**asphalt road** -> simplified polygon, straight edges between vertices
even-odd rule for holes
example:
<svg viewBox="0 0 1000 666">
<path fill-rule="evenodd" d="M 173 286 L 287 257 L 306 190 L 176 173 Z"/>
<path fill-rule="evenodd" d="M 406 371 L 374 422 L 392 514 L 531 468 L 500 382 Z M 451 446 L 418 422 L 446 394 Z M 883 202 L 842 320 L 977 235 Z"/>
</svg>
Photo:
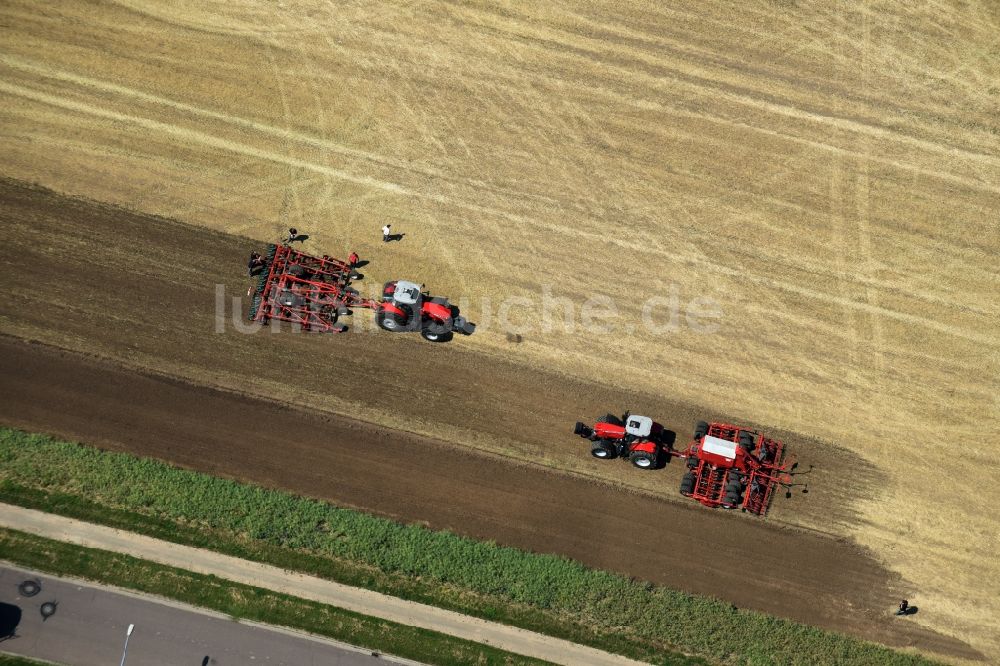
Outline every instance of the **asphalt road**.
<svg viewBox="0 0 1000 666">
<path fill-rule="evenodd" d="M 20 616 L 13 639 L 0 640 L 0 651 L 76 666 L 107 666 L 120 663 L 127 627 L 131 622 L 136 627 L 129 641 L 126 663 L 130 666 L 218 666 L 255 664 L 309 666 L 357 666 L 385 663 L 414 663 L 383 657 L 375 657 L 350 647 L 280 629 L 236 622 L 222 615 L 149 597 L 134 595 L 74 580 L 61 579 L 5 565 L 0 568 L 0 623 L 0 633 L 6 633 L 19 608 Z M 30 598 L 20 596 L 18 584 L 29 577 L 41 581 L 43 591 Z M 43 622 L 39 606 L 48 601 L 57 601 L 56 613 Z"/>
</svg>

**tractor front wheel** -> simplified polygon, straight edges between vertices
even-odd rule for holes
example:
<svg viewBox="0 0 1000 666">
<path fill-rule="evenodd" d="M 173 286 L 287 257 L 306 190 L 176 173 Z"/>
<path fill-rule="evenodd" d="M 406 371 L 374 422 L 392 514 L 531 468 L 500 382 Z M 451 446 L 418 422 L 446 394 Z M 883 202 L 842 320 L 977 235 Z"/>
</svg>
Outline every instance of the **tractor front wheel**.
<svg viewBox="0 0 1000 666">
<path fill-rule="evenodd" d="M 617 451 L 614 445 L 607 441 L 602 439 L 594 443 L 591 453 L 593 457 L 605 460 L 609 460 L 615 458 L 617 455 Z"/>
<path fill-rule="evenodd" d="M 656 458 L 655 454 L 647 452 L 638 452 L 633 454 L 630 460 L 635 467 L 645 470 L 653 469 L 656 464 Z"/>
<path fill-rule="evenodd" d="M 376 316 L 376 322 L 378 326 L 384 330 L 392 332 L 403 330 L 405 325 L 399 316 L 393 313 L 378 313 Z"/>
</svg>

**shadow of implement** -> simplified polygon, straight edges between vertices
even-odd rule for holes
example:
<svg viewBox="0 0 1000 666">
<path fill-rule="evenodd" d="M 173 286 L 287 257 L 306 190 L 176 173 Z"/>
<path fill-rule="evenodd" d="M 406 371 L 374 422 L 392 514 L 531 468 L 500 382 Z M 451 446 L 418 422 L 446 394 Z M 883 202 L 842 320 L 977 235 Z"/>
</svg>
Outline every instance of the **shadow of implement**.
<svg viewBox="0 0 1000 666">
<path fill-rule="evenodd" d="M 808 484 L 799 484 L 795 483 L 793 484 L 789 484 L 785 486 L 786 490 L 785 494 L 785 498 L 788 499 L 792 497 L 792 487 L 802 486 L 802 494 L 808 494 L 809 490 L 808 488 Z"/>
</svg>

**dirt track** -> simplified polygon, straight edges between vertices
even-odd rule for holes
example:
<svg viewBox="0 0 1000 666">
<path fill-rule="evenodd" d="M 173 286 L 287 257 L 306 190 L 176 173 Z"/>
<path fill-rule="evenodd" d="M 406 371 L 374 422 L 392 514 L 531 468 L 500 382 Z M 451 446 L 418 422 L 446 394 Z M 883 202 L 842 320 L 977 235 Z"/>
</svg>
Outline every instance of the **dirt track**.
<svg viewBox="0 0 1000 666">
<path fill-rule="evenodd" d="M 71 353 L 3 338 L 0 342 L 0 421 L 33 430 L 46 431 L 123 451 L 152 456 L 190 468 L 292 490 L 400 519 L 533 550 L 565 554 L 592 566 L 616 570 L 695 593 L 719 596 L 739 605 L 861 635 L 893 645 L 912 645 L 927 650 L 971 657 L 976 654 L 957 642 L 886 617 L 895 596 L 887 583 L 893 577 L 855 546 L 825 537 L 619 491 L 605 485 L 465 451 L 426 438 L 391 431 L 336 416 L 318 416 L 242 396 L 132 372 L 98 360 L 89 360 Z"/>
</svg>

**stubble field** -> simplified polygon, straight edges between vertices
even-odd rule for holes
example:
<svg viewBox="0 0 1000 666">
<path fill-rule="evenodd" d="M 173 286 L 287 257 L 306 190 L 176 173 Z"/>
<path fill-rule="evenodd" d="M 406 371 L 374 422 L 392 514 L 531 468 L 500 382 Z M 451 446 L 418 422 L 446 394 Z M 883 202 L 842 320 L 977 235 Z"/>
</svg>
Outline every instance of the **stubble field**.
<svg viewBox="0 0 1000 666">
<path fill-rule="evenodd" d="M 904 578 L 921 612 L 911 620 L 963 640 L 995 658 L 1000 612 L 1000 524 L 992 509 L 1000 499 L 993 452 L 1000 432 L 1000 274 L 996 267 L 1000 197 L 1000 10 L 990 2 L 828 6 L 824 3 L 676 3 L 325 3 L 244 1 L 238 2 L 6 2 L 0 10 L 0 175 L 268 242 L 292 225 L 311 235 L 304 247 L 319 253 L 361 252 L 373 281 L 407 276 L 468 305 L 482 330 L 452 347 L 482 359 L 483 379 L 472 390 L 483 403 L 506 398 L 504 367 L 534 367 L 647 405 L 668 404 L 756 423 L 802 438 L 802 463 L 820 462 L 808 498 L 779 504 L 769 519 L 856 540 Z M 512 441 L 462 415 L 416 418 L 408 429 L 502 452 L 561 427 L 519 411 Z M 52 328 L 20 311 L 4 310 L 3 332 L 99 354 L 115 355 L 105 333 Z M 578 459 L 585 452 L 572 441 L 554 443 L 547 462 L 672 496 L 675 485 Z M 612 298 L 619 312 L 612 334 L 587 329 L 579 310 L 595 294 Z M 407 428 L 393 405 L 353 403 L 344 395 L 321 406 Z M 540 326 L 543 294 L 568 299 L 575 311 L 573 331 Z M 130 348 L 131 361 L 205 382 L 227 384 L 230 376 L 199 376 L 195 361 L 170 366 Z M 655 333 L 642 323 L 642 306 L 657 295 L 656 324 L 664 326 L 672 293 L 681 307 L 676 327 Z M 707 332 L 683 315 L 694 298 L 696 311 L 720 311 Z M 405 238 L 383 247 L 378 227 L 387 222 Z M 668 413 L 659 416 L 685 436 L 692 423 Z M 239 260 L 233 260 L 229 294 L 240 295 Z M 593 399 L 581 394 L 581 412 L 563 414 L 567 431 Z M 393 343 L 390 348 L 419 356 L 427 345 Z M 311 342 L 335 360 L 338 339 Z M 542 404 L 561 390 L 553 379 L 536 398 Z M 281 380 L 270 378 L 255 390 L 265 394 Z M 510 326 L 517 326 L 524 342 L 509 342 Z M 835 509 L 828 520 L 820 501 L 826 496 Z M 312 386 L 304 398 L 323 403 Z M 12 228 L 24 240 L 32 228 Z"/>
</svg>

